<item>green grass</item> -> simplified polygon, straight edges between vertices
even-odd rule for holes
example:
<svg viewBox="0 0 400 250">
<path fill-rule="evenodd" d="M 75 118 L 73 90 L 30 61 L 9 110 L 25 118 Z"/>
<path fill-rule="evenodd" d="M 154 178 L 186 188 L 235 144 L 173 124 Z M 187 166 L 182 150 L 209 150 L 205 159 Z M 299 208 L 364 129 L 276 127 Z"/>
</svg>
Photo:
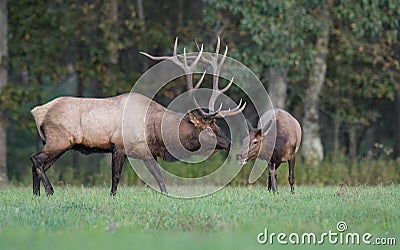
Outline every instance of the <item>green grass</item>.
<svg viewBox="0 0 400 250">
<path fill-rule="evenodd" d="M 298 233 L 313 232 L 319 234 L 331 230 L 337 232 L 336 225 L 339 221 L 345 221 L 348 226 L 347 232 L 370 233 L 378 237 L 396 237 L 399 245 L 400 219 L 400 185 L 394 185 L 383 187 L 350 187 L 343 189 L 332 187 L 301 186 L 296 188 L 296 195 L 291 195 L 287 186 L 281 185 L 279 195 L 270 194 L 264 186 L 234 187 L 227 187 L 216 193 L 199 199 L 180 199 L 164 196 L 148 188 L 120 187 L 117 196 L 113 198 L 109 196 L 109 188 L 55 187 L 55 194 L 51 197 L 33 197 L 29 187 L 12 187 L 0 190 L 0 249 L 142 249 L 266 249 L 272 246 L 257 244 L 256 236 L 267 227 L 269 232 Z M 281 246 L 275 241 L 274 247 Z M 333 246 L 326 244 L 325 249 Z"/>
</svg>

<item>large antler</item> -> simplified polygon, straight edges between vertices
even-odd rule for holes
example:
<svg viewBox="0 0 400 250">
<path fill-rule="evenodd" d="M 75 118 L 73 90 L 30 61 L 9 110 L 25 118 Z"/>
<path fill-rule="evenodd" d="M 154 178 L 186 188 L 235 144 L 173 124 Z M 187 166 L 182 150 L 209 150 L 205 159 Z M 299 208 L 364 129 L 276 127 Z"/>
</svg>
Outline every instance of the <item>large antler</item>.
<svg viewBox="0 0 400 250">
<path fill-rule="evenodd" d="M 199 88 L 204 78 L 206 72 L 205 70 L 202 76 L 193 88 L 193 73 L 194 69 L 201 58 L 203 50 L 203 46 L 202 44 L 198 54 L 195 58 L 190 66 L 187 64 L 186 48 L 184 48 L 183 64 L 178 58 L 177 51 L 178 37 L 176 37 L 172 56 L 160 56 L 156 57 L 144 52 L 139 52 L 142 54 L 153 60 L 171 60 L 174 64 L 178 66 L 184 71 L 186 79 L 187 87 L 190 96 L 195 107 L 203 116 L 208 116 L 201 108 L 194 97 L 193 91 Z"/>
<path fill-rule="evenodd" d="M 206 63 L 210 65 L 213 71 L 213 91 L 209 101 L 209 109 L 214 111 L 215 103 L 219 95 L 227 91 L 231 86 L 233 82 L 234 78 L 232 77 L 231 81 L 227 84 L 225 88 L 219 90 L 219 78 L 221 69 L 225 61 L 227 54 L 228 50 L 228 46 L 225 47 L 225 51 L 222 57 L 218 63 L 218 60 L 220 48 L 220 39 L 221 38 L 217 37 L 217 42 L 216 49 L 214 55 L 209 54 L 210 60 L 202 56 L 201 60 Z M 246 101 L 242 106 L 242 98 L 234 109 L 230 109 L 221 111 L 222 107 L 222 102 L 218 110 L 214 112 L 218 114 L 217 116 L 225 117 L 235 115 L 241 113 L 244 109 L 246 105 Z M 196 43 L 199 50 L 202 50 L 203 44 L 200 49 Z"/>
<path fill-rule="evenodd" d="M 219 36 L 215 56 L 211 56 L 211 59 L 204 58 L 202 55 L 203 53 L 203 44 L 200 49 L 198 46 L 199 51 L 198 55 L 195 57 L 190 56 L 189 59 L 194 59 L 191 65 L 188 65 L 187 60 L 186 50 L 184 47 L 183 62 L 181 62 L 178 58 L 177 52 L 178 36 L 175 40 L 175 42 L 172 56 L 153 56 L 148 54 L 144 52 L 139 52 L 142 54 L 153 60 L 170 60 L 176 65 L 180 67 L 185 73 L 187 87 L 190 96 L 195 107 L 201 115 L 206 118 L 211 118 L 224 117 L 234 115 L 239 113 L 243 111 L 246 105 L 246 102 L 241 107 L 242 100 L 240 100 L 239 104 L 235 109 L 222 110 L 222 102 L 218 110 L 214 109 L 215 102 L 219 94 L 220 94 L 228 90 L 231 85 L 233 81 L 233 78 L 227 86 L 221 90 L 218 87 L 218 80 L 220 71 L 226 57 L 227 51 L 227 46 L 224 55 L 221 61 L 218 64 L 218 54 L 220 45 L 220 41 Z M 213 70 L 213 92 L 209 104 L 209 113 L 204 112 L 197 102 L 193 94 L 193 90 L 195 90 L 199 88 L 204 78 L 206 71 L 204 72 L 202 76 L 193 88 L 193 71 L 197 64 L 200 60 L 203 62 L 210 64 Z"/>
</svg>

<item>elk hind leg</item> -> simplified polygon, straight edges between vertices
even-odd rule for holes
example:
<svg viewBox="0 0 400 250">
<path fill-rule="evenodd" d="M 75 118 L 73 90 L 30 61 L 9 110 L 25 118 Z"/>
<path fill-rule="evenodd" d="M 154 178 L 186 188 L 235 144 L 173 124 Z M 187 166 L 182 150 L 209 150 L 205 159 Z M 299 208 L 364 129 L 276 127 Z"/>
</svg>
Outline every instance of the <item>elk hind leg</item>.
<svg viewBox="0 0 400 250">
<path fill-rule="evenodd" d="M 33 190 L 34 194 L 39 195 L 40 193 L 40 181 L 37 180 L 40 179 L 45 187 L 45 191 L 47 195 L 51 195 L 55 192 L 44 170 L 46 165 L 48 165 L 48 156 L 42 151 L 39 152 L 31 156 L 31 160 L 33 164 L 33 169 L 31 170 L 36 172 L 36 174 L 33 174 Z"/>
<path fill-rule="evenodd" d="M 45 191 L 47 195 L 51 195 L 55 192 L 46 174 L 46 172 L 55 162 L 66 150 L 64 150 L 53 151 L 47 152 L 43 150 L 37 153 L 36 153 L 31 156 L 31 160 L 33 164 L 33 168 L 32 170 L 35 174 L 33 172 L 33 193 L 36 195 L 40 195 L 40 179 L 45 187 Z"/>
<path fill-rule="evenodd" d="M 39 196 L 40 196 L 40 178 L 37 170 L 36 169 L 35 164 L 33 160 L 36 155 L 40 153 L 40 151 L 36 153 L 35 153 L 31 156 L 32 166 L 32 171 L 33 187 L 32 185 L 33 190 L 33 194 Z"/>
<path fill-rule="evenodd" d="M 31 170 L 37 173 L 35 175 L 33 172 L 33 190 L 34 194 L 39 194 L 40 184 L 40 179 L 44 186 L 47 195 L 51 195 L 55 192 L 46 174 L 46 172 L 65 151 L 71 148 L 71 136 L 62 129 L 53 129 L 51 130 L 45 131 L 47 140 L 42 150 L 36 153 L 31 156 L 31 160 L 33 164 L 33 169 Z"/>
</svg>

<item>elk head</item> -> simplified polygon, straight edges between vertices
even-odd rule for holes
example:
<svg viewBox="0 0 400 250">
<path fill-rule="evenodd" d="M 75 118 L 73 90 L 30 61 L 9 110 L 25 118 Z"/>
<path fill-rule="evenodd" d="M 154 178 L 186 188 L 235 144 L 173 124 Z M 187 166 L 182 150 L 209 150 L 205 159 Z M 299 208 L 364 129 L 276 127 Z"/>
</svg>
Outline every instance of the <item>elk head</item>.
<svg viewBox="0 0 400 250">
<path fill-rule="evenodd" d="M 269 124 L 268 129 L 264 130 L 260 128 L 254 128 L 251 123 L 247 120 L 246 120 L 249 131 L 249 132 L 248 136 L 243 139 L 242 147 L 239 151 L 236 157 L 240 164 L 243 165 L 247 163 L 250 160 L 256 159 L 260 154 L 260 153 L 264 146 L 264 139 L 265 141 L 268 133 L 269 133 L 271 124 Z"/>
<path fill-rule="evenodd" d="M 203 54 L 203 44 L 199 50 L 197 56 L 187 56 L 185 47 L 183 55 L 177 55 L 177 50 L 178 38 L 176 38 L 172 56 L 153 56 L 143 52 L 139 52 L 153 60 L 169 60 L 179 67 L 184 71 L 187 88 L 190 99 L 194 106 L 194 109 L 189 111 L 185 116 L 186 124 L 180 124 L 179 133 L 179 138 L 186 138 L 181 140 L 182 145 L 189 151 L 196 151 L 201 145 L 200 141 L 206 143 L 216 140 L 215 149 L 220 149 L 229 151 L 231 146 L 231 141 L 221 130 L 216 123 L 216 118 L 222 118 L 238 114 L 244 110 L 246 103 L 242 103 L 242 99 L 234 109 L 222 110 L 222 102 L 218 109 L 214 108 L 216 99 L 220 94 L 225 92 L 229 89 L 233 82 L 233 78 L 226 87 L 220 89 L 218 85 L 219 75 L 227 54 L 227 46 L 221 59 L 218 61 L 218 55 L 220 48 L 220 39 L 218 38 L 215 54 L 207 58 Z M 213 73 L 213 87 L 207 112 L 202 109 L 194 96 L 194 92 L 198 90 L 204 78 L 206 70 L 196 84 L 193 86 L 193 72 L 199 61 L 211 66 Z M 193 60 L 189 66 L 188 59 Z"/>
</svg>

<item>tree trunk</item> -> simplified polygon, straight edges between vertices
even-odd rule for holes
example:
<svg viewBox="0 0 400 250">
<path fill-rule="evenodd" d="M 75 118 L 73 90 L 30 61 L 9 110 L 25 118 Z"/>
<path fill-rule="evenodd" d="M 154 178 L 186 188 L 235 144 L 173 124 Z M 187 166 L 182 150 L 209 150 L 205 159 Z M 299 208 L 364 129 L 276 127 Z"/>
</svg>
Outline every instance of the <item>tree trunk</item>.
<svg viewBox="0 0 400 250">
<path fill-rule="evenodd" d="M 143 1 L 141 0 L 137 0 L 137 4 L 138 16 L 140 20 L 144 21 L 145 18 L 144 15 Z M 143 26 L 145 30 L 145 23 L 143 23 Z"/>
<path fill-rule="evenodd" d="M 281 68 L 279 67 L 271 67 L 267 69 L 266 76 L 268 83 L 268 93 L 272 103 L 273 107 L 273 108 L 277 108 L 284 109 L 285 107 L 286 100 L 287 94 L 287 85 L 286 78 L 287 72 Z"/>
<path fill-rule="evenodd" d="M 115 68 L 118 63 L 119 58 L 118 51 L 117 42 L 118 44 L 118 33 L 114 32 L 109 39 L 112 45 L 109 49 L 108 51 L 109 55 L 109 66 L 107 67 L 106 76 L 106 83 L 109 85 L 115 84 L 116 78 L 114 71 Z M 118 16 L 119 0 L 111 0 L 110 4 L 109 15 L 109 19 L 112 25 L 112 29 L 116 29 L 118 18 Z"/>
<path fill-rule="evenodd" d="M 184 1 L 182 0 L 178 0 L 178 11 L 177 16 L 178 14 L 177 22 L 177 26 L 178 30 L 182 28 L 183 28 L 184 16 Z"/>
<path fill-rule="evenodd" d="M 137 0 L 137 6 L 138 16 L 141 21 L 142 21 L 142 25 L 140 29 L 142 36 L 146 36 L 146 26 L 144 10 L 143 1 L 141 0 Z M 148 68 L 149 67 L 148 60 L 143 60 L 143 71 L 146 71 Z"/>
<path fill-rule="evenodd" d="M 395 159 L 399 157 L 400 157 L 400 90 L 396 92 L 396 96 L 394 104 L 395 104 L 395 124 L 394 129 L 395 133 L 394 144 L 394 150 L 393 155 Z"/>
<path fill-rule="evenodd" d="M 321 18 L 326 21 L 325 27 L 321 34 L 317 39 L 316 46 L 316 54 L 313 60 L 313 64 L 311 70 L 309 80 L 309 85 L 306 90 L 304 98 L 304 115 L 302 127 L 303 128 L 302 155 L 308 165 L 317 165 L 323 158 L 323 148 L 320 137 L 319 124 L 319 98 L 325 79 L 327 64 L 327 59 L 329 40 L 329 33 L 330 27 L 329 22 L 330 18 L 328 10 L 324 8 L 321 14 Z"/>
<path fill-rule="evenodd" d="M 118 51 L 117 43 L 118 41 L 118 33 L 114 32 L 111 38 L 113 46 L 111 47 L 109 52 L 110 54 L 109 59 L 110 63 L 115 65 L 116 64 L 118 63 L 118 56 L 119 58 Z M 118 12 L 119 4 L 119 0 L 111 0 L 110 6 L 109 17 L 113 27 L 115 27 L 117 23 L 118 19 Z"/>
<path fill-rule="evenodd" d="M 357 130 L 355 125 L 349 125 L 348 129 L 349 139 L 349 156 L 350 164 L 348 168 L 349 174 L 351 174 L 351 170 L 356 158 L 357 154 Z"/>
<path fill-rule="evenodd" d="M 333 120 L 334 125 L 333 142 L 333 159 L 336 159 L 337 155 L 338 157 L 340 147 L 339 138 L 341 124 L 342 122 L 340 118 L 334 117 L 334 122 Z"/>
<path fill-rule="evenodd" d="M 7 6 L 7 1 L 3 0 L 4 1 L 0 1 L 0 93 L 2 89 L 7 83 L 8 81 L 8 71 L 7 67 L 8 57 L 7 31 L 8 27 Z M 0 114 L 0 187 L 8 182 L 7 171 L 7 149 L 6 126 L 4 123 L 4 119 L 3 114 Z"/>
</svg>

